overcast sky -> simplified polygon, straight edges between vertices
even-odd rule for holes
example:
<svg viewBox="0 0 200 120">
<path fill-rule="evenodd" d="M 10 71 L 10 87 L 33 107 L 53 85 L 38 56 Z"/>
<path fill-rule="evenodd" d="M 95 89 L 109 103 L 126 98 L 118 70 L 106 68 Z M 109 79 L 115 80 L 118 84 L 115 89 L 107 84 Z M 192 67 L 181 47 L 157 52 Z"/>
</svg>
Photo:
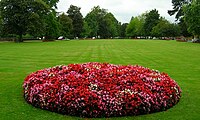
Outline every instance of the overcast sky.
<svg viewBox="0 0 200 120">
<path fill-rule="evenodd" d="M 172 9 L 172 5 L 171 1 L 173 0 L 60 0 L 60 2 L 58 4 L 58 11 L 67 12 L 68 8 L 69 10 L 70 5 L 74 5 L 80 7 L 81 7 L 81 12 L 84 17 L 86 16 L 86 14 L 90 12 L 93 7 L 98 5 L 102 8 L 109 10 L 107 11 L 113 13 L 118 21 L 124 23 L 129 23 L 130 20 L 132 16 L 136 16 L 141 15 L 141 14 L 156 8 L 159 12 L 159 14 L 167 19 L 172 22 L 174 22 L 175 18 L 174 16 L 169 16 L 167 12 L 168 10 Z"/>
</svg>

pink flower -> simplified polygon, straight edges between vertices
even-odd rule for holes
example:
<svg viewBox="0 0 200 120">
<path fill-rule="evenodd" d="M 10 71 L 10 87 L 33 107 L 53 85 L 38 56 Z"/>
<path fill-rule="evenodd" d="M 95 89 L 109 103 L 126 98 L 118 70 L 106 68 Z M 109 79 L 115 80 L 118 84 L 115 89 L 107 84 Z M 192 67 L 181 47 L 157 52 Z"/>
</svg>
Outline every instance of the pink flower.
<svg viewBox="0 0 200 120">
<path fill-rule="evenodd" d="M 180 99 L 181 95 L 181 90 L 177 83 L 173 80 L 165 73 L 161 73 L 156 70 L 151 70 L 148 68 L 136 65 L 137 66 L 128 65 L 128 66 L 108 64 L 108 63 L 95 63 L 71 64 L 67 66 L 61 65 L 46 69 L 35 71 L 37 72 L 32 73 L 26 77 L 23 84 L 24 92 L 24 97 L 26 101 L 34 106 L 64 114 L 81 116 L 82 117 L 106 117 L 115 116 L 136 115 L 161 111 L 169 108 L 178 103 Z"/>
</svg>

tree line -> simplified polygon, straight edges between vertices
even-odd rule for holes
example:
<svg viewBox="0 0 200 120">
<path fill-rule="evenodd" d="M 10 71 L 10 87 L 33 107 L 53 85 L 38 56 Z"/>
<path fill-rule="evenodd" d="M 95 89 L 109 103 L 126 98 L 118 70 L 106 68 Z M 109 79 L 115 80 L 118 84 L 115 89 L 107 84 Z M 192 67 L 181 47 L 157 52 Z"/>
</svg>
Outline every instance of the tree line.
<svg viewBox="0 0 200 120">
<path fill-rule="evenodd" d="M 194 40 L 199 40 L 200 34 L 200 4 L 200 0 L 172 0 L 173 8 L 173 9 L 168 11 L 169 15 L 175 15 L 176 20 L 179 21 L 179 25 L 181 30 L 181 34 L 182 34 L 186 36 L 192 35 L 194 36 Z"/>
<path fill-rule="evenodd" d="M 193 7 L 197 8 L 199 4 L 198 0 L 191 1 L 183 0 L 184 4 L 180 2 L 181 0 L 171 0 L 174 6 L 174 10 L 169 11 L 169 14 L 172 15 L 176 14 L 176 17 L 179 22 L 178 24 L 172 23 L 167 20 L 159 14 L 158 10 L 155 9 L 142 14 L 141 15 L 132 17 L 129 23 L 122 23 L 118 21 L 112 13 L 105 9 L 98 6 L 93 7 L 89 13 L 84 17 L 81 12 L 81 8 L 77 6 L 71 5 L 66 13 L 61 13 L 57 12 L 57 4 L 60 0 L 0 0 L 0 36 L 2 37 L 17 36 L 16 42 L 23 42 L 23 35 L 29 35 L 35 37 L 33 38 L 45 36 L 45 39 L 55 39 L 61 36 L 72 39 L 73 38 L 104 38 L 102 39 L 111 38 L 123 38 L 130 37 L 128 38 L 143 37 L 174 37 L 183 35 L 185 36 L 189 36 L 193 35 L 198 36 L 197 29 L 200 31 L 199 29 L 192 25 L 193 18 L 189 17 L 192 15 L 194 16 L 199 13 L 192 14 L 198 10 L 194 11 Z M 196 22 L 200 21 L 196 17 Z M 180 5 L 184 5 L 181 8 Z"/>
<path fill-rule="evenodd" d="M 171 23 L 163 17 L 157 12 L 159 11 L 155 9 L 141 15 L 134 17 L 133 16 L 130 22 L 127 26 L 126 30 L 126 34 L 127 36 L 135 38 L 136 37 L 144 37 L 144 36 L 149 38 L 150 37 L 173 37 L 180 36 L 181 34 L 181 30 L 179 25 L 174 23 Z"/>
</svg>

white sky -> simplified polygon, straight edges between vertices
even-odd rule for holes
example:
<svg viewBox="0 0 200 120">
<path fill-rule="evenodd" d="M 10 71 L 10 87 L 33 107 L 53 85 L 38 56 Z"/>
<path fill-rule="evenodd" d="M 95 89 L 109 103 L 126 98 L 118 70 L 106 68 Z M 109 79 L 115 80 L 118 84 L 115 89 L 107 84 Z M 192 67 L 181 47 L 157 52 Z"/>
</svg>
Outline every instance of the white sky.
<svg viewBox="0 0 200 120">
<path fill-rule="evenodd" d="M 157 9 L 158 10 L 160 15 L 164 17 L 168 20 L 172 22 L 176 21 L 175 20 L 175 16 L 172 16 L 168 15 L 167 11 L 171 9 L 172 9 L 172 5 L 171 1 L 173 0 L 60 0 L 60 1 L 58 4 L 58 11 L 61 12 L 67 12 L 68 8 L 69 10 L 70 5 L 74 5 L 80 7 L 81 7 L 81 12 L 84 17 L 86 16 L 86 14 L 90 12 L 93 7 L 98 5 L 102 8 L 106 9 L 114 15 L 119 22 L 125 23 L 129 23 L 130 20 L 133 15 L 134 17 L 151 10 L 153 9 Z"/>
</svg>

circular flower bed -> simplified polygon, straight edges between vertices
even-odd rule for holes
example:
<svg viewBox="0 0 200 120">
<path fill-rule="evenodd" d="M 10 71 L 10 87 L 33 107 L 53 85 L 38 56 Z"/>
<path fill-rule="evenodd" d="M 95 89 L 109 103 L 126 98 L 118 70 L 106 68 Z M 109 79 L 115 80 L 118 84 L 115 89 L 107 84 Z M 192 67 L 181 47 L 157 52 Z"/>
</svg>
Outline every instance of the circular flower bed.
<svg viewBox="0 0 200 120">
<path fill-rule="evenodd" d="M 137 66 L 127 65 L 129 66 L 116 65 L 105 63 L 86 63 L 84 64 L 71 64 L 67 66 L 63 65 L 41 70 L 35 72 L 31 74 L 26 77 L 23 85 L 24 93 L 25 100 L 29 103 L 36 107 L 60 113 L 69 115 L 73 115 L 83 117 L 103 117 L 120 116 L 135 115 L 146 114 L 154 112 L 162 111 L 167 109 L 178 103 L 181 96 L 181 92 L 180 88 L 175 81 L 170 78 L 166 73 L 161 73 L 156 70 L 151 70 L 148 68 L 136 65 Z"/>
</svg>

